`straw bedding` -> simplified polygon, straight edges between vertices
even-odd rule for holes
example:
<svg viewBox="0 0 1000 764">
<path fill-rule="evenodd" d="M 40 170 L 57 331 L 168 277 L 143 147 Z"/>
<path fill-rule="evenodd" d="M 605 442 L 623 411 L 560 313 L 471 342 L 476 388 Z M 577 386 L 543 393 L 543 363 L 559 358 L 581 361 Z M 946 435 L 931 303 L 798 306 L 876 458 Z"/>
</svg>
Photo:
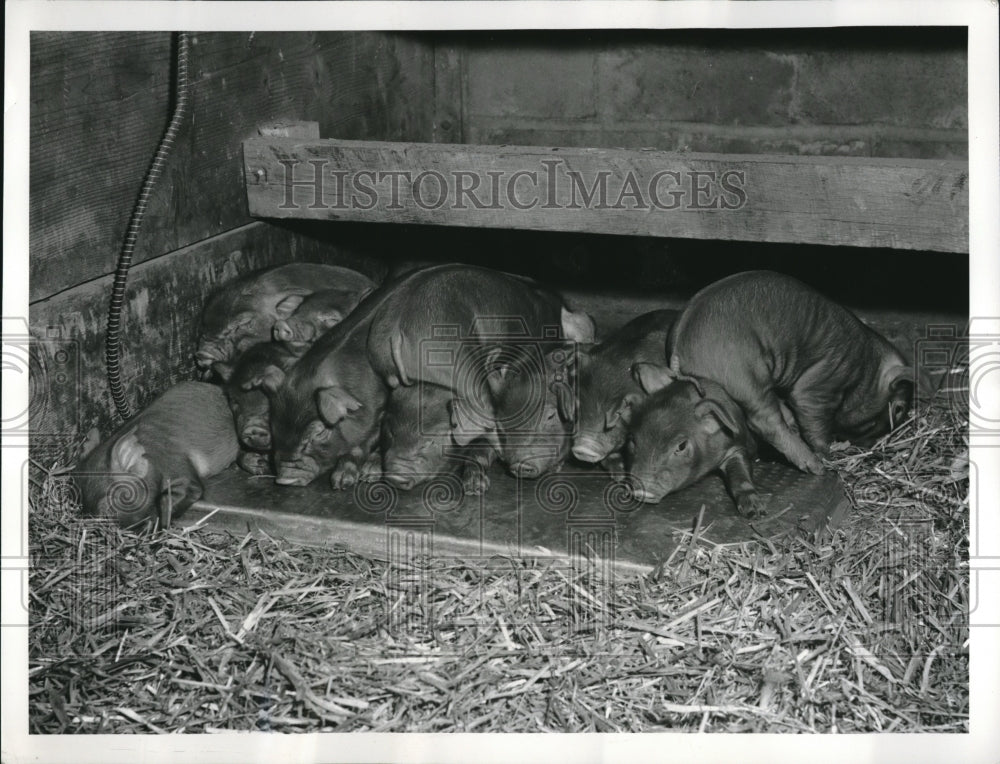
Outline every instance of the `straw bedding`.
<svg viewBox="0 0 1000 764">
<path fill-rule="evenodd" d="M 591 569 L 527 560 L 420 560 L 403 569 L 341 550 L 306 548 L 261 535 L 234 536 L 205 525 L 138 536 L 105 523 L 81 520 L 55 465 L 44 465 L 32 487 L 29 675 L 30 731 L 36 733 L 275 731 L 490 731 L 949 732 L 968 732 L 968 471 L 966 421 L 939 400 L 869 451 L 843 447 L 831 458 L 855 507 L 839 529 L 821 534 L 714 546 L 694 527 L 666 563 L 648 577 L 619 575 L 602 587 Z"/>
</svg>

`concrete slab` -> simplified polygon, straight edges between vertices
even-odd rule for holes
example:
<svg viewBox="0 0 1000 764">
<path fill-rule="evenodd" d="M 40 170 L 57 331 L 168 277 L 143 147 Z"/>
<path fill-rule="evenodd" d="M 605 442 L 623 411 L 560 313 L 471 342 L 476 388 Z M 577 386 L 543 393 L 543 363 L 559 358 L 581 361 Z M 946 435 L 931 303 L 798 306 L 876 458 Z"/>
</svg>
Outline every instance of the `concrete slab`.
<svg viewBox="0 0 1000 764">
<path fill-rule="evenodd" d="M 401 491 L 384 482 L 360 485 L 350 490 L 334 492 L 324 476 L 305 488 L 276 486 L 271 478 L 251 477 L 234 467 L 208 482 L 206 495 L 179 520 L 186 526 L 204 521 L 243 534 L 250 530 L 311 545 L 340 546 L 381 559 L 411 559 L 415 556 L 481 558 L 502 555 L 533 558 L 571 558 L 592 553 L 620 570 L 647 571 L 669 556 L 680 540 L 678 533 L 692 529 L 703 505 L 702 534 L 717 544 L 762 537 L 771 538 L 789 531 L 806 533 L 839 523 L 850 505 L 835 475 L 809 476 L 781 464 L 757 462 L 754 475 L 763 492 L 770 494 L 768 516 L 752 523 L 739 516 L 719 477 L 713 476 L 652 506 L 634 502 L 625 489 L 600 469 L 571 466 L 535 481 L 511 477 L 495 465 L 490 474 L 492 485 L 484 496 L 464 496 L 458 476 L 445 473 L 410 491 Z"/>
</svg>

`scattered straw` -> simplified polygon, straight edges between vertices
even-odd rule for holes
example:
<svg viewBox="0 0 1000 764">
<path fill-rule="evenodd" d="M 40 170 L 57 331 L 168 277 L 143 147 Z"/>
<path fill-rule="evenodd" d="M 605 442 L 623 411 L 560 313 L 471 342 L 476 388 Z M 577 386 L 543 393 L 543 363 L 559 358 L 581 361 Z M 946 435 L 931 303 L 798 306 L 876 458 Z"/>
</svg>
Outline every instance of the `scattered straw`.
<svg viewBox="0 0 1000 764">
<path fill-rule="evenodd" d="M 508 559 L 419 561 L 403 570 L 341 550 L 305 548 L 261 535 L 232 536 L 207 524 L 141 536 L 101 522 L 81 520 L 52 473 L 34 481 L 30 531 L 30 731 L 37 733 L 288 731 L 645 731 L 675 729 L 726 732 L 968 732 L 968 468 L 964 423 L 943 407 L 929 409 L 872 449 L 838 448 L 832 461 L 856 507 L 836 533 L 718 545 L 703 539 L 702 518 L 653 576 L 616 577 L 603 589 L 584 571 L 549 561 Z"/>
</svg>

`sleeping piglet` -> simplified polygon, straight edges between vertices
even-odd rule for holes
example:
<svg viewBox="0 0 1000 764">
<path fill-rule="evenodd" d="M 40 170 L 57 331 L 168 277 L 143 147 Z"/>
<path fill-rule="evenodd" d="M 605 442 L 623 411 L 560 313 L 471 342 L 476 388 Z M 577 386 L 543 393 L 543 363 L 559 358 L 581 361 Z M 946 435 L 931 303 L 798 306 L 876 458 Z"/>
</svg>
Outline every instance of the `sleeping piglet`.
<svg viewBox="0 0 1000 764">
<path fill-rule="evenodd" d="M 484 438 L 465 448 L 453 446 L 450 410 L 453 394 L 450 389 L 427 383 L 419 382 L 409 386 L 399 386 L 392 391 L 381 422 L 382 478 L 405 491 L 441 475 L 460 471 L 463 490 L 468 495 L 478 495 L 484 493 L 491 483 L 486 473 L 497 454 L 496 441 Z"/>
<path fill-rule="evenodd" d="M 738 273 L 712 284 L 694 296 L 673 328 L 671 368 L 678 373 L 716 381 L 744 409 L 750 429 L 788 458 L 799 469 L 821 475 L 824 469 L 820 459 L 834 439 L 868 445 L 907 418 L 914 390 L 913 371 L 891 343 L 848 311 L 792 277 L 766 271 Z M 782 409 L 784 404 L 791 413 L 792 422 Z"/>
<path fill-rule="evenodd" d="M 371 290 L 376 284 L 366 276 L 349 268 L 318 263 L 296 262 L 254 271 L 226 284 L 215 292 L 206 303 L 203 311 L 201 333 L 195 359 L 200 368 L 207 369 L 217 361 L 229 361 L 254 344 L 271 339 L 274 322 L 289 317 L 300 304 L 302 297 L 318 291 L 336 289 L 361 294 Z"/>
<path fill-rule="evenodd" d="M 642 501 L 656 504 L 666 495 L 687 487 L 715 470 L 721 470 L 724 481 L 741 514 L 751 518 L 764 513 L 764 500 L 756 491 L 752 482 L 751 464 L 757 447 L 747 428 L 742 411 L 720 386 L 710 381 L 678 378 L 668 366 L 639 362 L 634 368 L 635 378 L 647 396 L 622 413 L 627 425 L 625 461 L 633 494 Z"/>
<path fill-rule="evenodd" d="M 198 382 L 182 382 L 168 390 L 132 419 L 124 423 L 105 441 L 98 445 L 96 431 L 89 438 L 90 446 L 72 475 L 80 490 L 84 514 L 116 517 L 121 527 L 132 527 L 158 518 L 162 527 L 203 495 L 203 480 L 221 472 L 237 458 L 238 446 L 233 419 L 222 390 L 214 385 Z"/>
<path fill-rule="evenodd" d="M 232 413 L 241 450 L 238 460 L 240 467 L 252 474 L 265 474 L 271 471 L 267 454 L 271 450 L 270 411 L 269 400 L 263 389 L 273 366 L 285 371 L 297 360 L 295 356 L 278 343 L 264 342 L 253 346 L 240 355 L 235 362 L 216 361 L 211 368 L 223 381 L 223 387 Z"/>
<path fill-rule="evenodd" d="M 272 328 L 273 341 L 282 343 L 287 350 L 297 356 L 301 356 L 321 334 L 338 323 L 356 307 L 361 300 L 371 291 L 372 288 L 360 290 L 354 288 L 346 289 L 331 289 L 319 291 L 307 296 L 291 295 L 278 304 L 277 309 L 280 314 L 285 316 L 276 321 Z"/>
</svg>

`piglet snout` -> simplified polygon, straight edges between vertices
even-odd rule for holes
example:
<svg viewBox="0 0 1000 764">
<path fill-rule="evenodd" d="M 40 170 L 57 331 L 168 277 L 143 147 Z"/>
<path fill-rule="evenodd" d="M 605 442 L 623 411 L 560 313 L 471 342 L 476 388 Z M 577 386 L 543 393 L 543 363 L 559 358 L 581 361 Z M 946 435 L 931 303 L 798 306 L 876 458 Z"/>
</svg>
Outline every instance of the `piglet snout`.
<svg viewBox="0 0 1000 764">
<path fill-rule="evenodd" d="M 416 483 L 416 478 L 412 475 L 396 472 L 385 472 L 383 475 L 384 479 L 394 486 L 402 490 L 410 490 Z"/>
<path fill-rule="evenodd" d="M 637 479 L 631 475 L 626 482 L 634 497 L 640 501 L 647 503 L 657 503 L 662 497 L 656 495 L 645 487 L 642 482 Z"/>
<path fill-rule="evenodd" d="M 538 463 L 528 461 L 516 463 L 510 465 L 510 470 L 513 475 L 520 478 L 533 479 L 539 477 L 542 473 L 542 468 Z"/>
<path fill-rule="evenodd" d="M 249 448 L 257 450 L 266 450 L 270 448 L 271 442 L 271 437 L 269 429 L 260 425 L 247 425 L 242 432 L 242 439 L 245 445 Z"/>
<path fill-rule="evenodd" d="M 574 457 L 581 461 L 589 463 L 594 463 L 600 461 L 606 454 L 602 454 L 596 441 L 590 438 L 579 438 L 573 443 L 572 452 Z"/>
</svg>

